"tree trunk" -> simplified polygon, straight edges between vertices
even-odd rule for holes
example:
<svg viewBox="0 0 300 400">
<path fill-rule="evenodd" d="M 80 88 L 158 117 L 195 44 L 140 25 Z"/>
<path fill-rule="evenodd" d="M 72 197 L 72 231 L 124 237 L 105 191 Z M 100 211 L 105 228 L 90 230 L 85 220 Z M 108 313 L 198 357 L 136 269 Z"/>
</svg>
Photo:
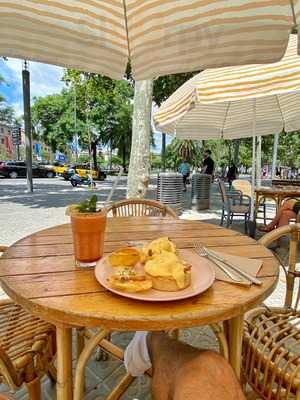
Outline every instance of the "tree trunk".
<svg viewBox="0 0 300 400">
<path fill-rule="evenodd" d="M 96 141 L 92 141 L 91 143 L 91 147 L 93 162 L 93 166 L 96 171 L 97 169 L 97 143 Z"/>
<path fill-rule="evenodd" d="M 240 143 L 240 139 L 236 139 L 238 140 L 234 140 L 234 151 L 233 162 L 235 165 L 237 167 L 239 163 L 239 153 Z"/>
<path fill-rule="evenodd" d="M 126 167 L 126 147 L 125 143 L 123 143 L 122 148 L 122 164 L 124 171 Z"/>
<path fill-rule="evenodd" d="M 127 198 L 144 198 L 146 194 L 147 188 L 149 182 L 150 160 L 150 144 L 151 122 L 152 97 L 153 87 L 153 81 L 149 80 L 135 81 L 134 107 L 133 114 L 132 140 L 128 178 Z"/>
</svg>

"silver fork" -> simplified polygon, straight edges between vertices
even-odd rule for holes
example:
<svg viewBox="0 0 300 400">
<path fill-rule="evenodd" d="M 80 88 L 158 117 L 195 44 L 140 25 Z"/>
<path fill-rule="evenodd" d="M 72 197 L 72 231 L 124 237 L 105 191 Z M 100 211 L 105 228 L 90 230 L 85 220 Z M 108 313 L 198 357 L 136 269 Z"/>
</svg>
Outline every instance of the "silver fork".
<svg viewBox="0 0 300 400">
<path fill-rule="evenodd" d="M 141 247 L 145 246 L 144 245 L 144 243 L 137 241 L 122 241 L 122 245 L 123 244 L 126 246 Z"/>
<path fill-rule="evenodd" d="M 194 245 L 194 249 L 197 254 L 203 257 L 205 257 L 214 262 L 226 275 L 234 281 L 237 282 L 241 283 L 241 280 L 239 279 L 228 270 L 226 269 L 222 263 L 217 260 L 212 258 L 206 251 L 204 247 L 199 243 L 195 242 Z"/>
</svg>

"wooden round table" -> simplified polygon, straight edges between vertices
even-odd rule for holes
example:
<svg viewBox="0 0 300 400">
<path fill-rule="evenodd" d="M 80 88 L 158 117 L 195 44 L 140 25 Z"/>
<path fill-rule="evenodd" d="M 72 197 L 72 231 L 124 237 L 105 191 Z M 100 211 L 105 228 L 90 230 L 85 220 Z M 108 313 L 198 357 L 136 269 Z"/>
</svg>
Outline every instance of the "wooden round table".
<svg viewBox="0 0 300 400">
<path fill-rule="evenodd" d="M 262 286 L 253 286 L 246 288 L 216 280 L 212 287 L 202 294 L 186 300 L 164 303 L 150 303 L 127 299 L 111 293 L 102 287 L 95 278 L 93 269 L 78 269 L 74 262 L 71 230 L 68 224 L 58 226 L 38 232 L 23 239 L 11 246 L 0 260 L 0 274 L 2 286 L 9 296 L 27 310 L 56 325 L 57 329 L 57 363 L 58 373 L 57 400 L 68 400 L 72 398 L 72 327 L 99 327 L 111 330 L 157 330 L 192 327 L 227 320 L 228 331 L 229 355 L 230 361 L 239 376 L 240 367 L 243 323 L 243 314 L 262 301 L 273 291 L 278 279 L 278 263 L 270 251 L 252 239 L 235 231 L 203 222 L 150 217 L 127 217 L 108 220 L 105 242 L 105 254 L 122 246 L 122 241 L 152 240 L 160 236 L 168 236 L 181 248 L 192 248 L 194 242 L 198 241 L 213 249 L 235 255 L 263 259 L 263 265 L 258 275 L 263 282 Z"/>
<path fill-rule="evenodd" d="M 300 199 L 300 187 L 284 187 L 274 186 L 272 187 L 260 187 L 255 190 L 256 193 L 255 210 L 257 214 L 257 212 L 261 203 L 266 199 L 270 199 L 274 201 L 276 205 L 276 211 L 277 213 L 282 204 L 285 199 L 293 198 Z"/>
</svg>

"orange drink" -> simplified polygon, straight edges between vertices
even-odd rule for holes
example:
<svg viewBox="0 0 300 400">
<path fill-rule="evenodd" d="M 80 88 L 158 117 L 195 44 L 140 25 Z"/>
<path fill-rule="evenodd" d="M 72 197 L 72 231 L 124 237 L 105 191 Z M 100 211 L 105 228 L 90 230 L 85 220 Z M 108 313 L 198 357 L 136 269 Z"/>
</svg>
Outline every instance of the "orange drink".
<svg viewBox="0 0 300 400">
<path fill-rule="evenodd" d="M 104 210 L 100 212 L 84 213 L 70 213 L 73 238 L 74 252 L 75 258 L 79 263 L 93 263 L 100 259 L 103 255 L 104 238 L 107 216 Z"/>
</svg>

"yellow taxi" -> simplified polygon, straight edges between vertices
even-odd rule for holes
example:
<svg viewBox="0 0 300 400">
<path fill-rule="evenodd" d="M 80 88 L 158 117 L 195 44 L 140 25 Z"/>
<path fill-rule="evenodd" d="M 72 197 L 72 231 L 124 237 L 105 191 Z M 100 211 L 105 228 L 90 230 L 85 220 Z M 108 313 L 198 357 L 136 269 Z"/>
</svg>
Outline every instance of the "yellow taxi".
<svg viewBox="0 0 300 400">
<path fill-rule="evenodd" d="M 57 165 L 53 167 L 57 175 L 62 176 L 64 173 L 69 167 L 69 165 Z"/>
<path fill-rule="evenodd" d="M 90 175 L 90 165 L 88 164 L 71 164 L 70 166 L 66 167 L 64 172 L 62 174 L 65 180 L 69 180 L 70 176 L 72 175 L 73 171 L 81 177 L 85 179 L 89 173 Z M 92 178 L 95 180 L 104 180 L 106 177 L 106 173 L 100 170 L 97 170 L 93 169 L 92 172 Z"/>
</svg>

